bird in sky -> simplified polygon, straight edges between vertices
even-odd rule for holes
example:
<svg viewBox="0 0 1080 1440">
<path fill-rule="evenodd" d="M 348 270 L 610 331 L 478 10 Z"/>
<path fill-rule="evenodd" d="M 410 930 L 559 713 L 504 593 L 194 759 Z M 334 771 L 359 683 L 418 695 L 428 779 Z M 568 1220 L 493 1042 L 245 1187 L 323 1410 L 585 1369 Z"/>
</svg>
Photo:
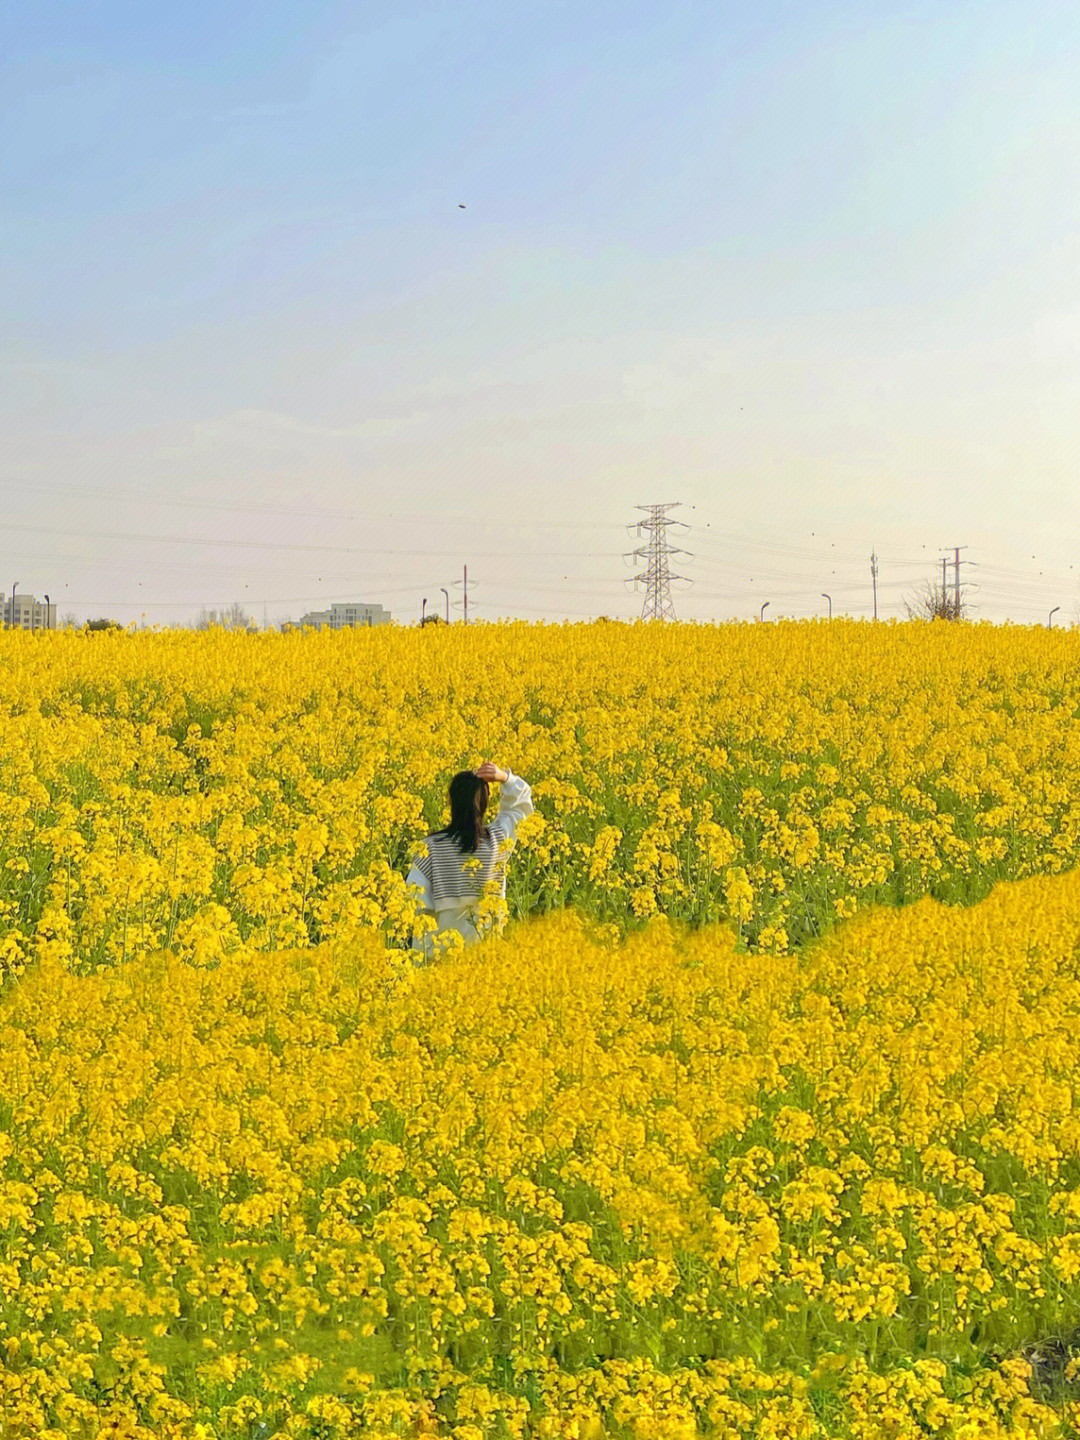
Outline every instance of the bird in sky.
<svg viewBox="0 0 1080 1440">
<path fill-rule="evenodd" d="M 466 205 L 462 203 L 459 203 L 458 208 L 462 209 L 466 209 Z"/>
</svg>

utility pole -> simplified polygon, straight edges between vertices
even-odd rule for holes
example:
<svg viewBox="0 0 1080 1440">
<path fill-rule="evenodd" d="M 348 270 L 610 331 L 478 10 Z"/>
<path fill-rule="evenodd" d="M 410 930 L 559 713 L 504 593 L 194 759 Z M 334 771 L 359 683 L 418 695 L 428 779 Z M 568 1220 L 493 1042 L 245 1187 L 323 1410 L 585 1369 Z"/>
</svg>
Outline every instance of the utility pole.
<svg viewBox="0 0 1080 1440">
<path fill-rule="evenodd" d="M 953 618 L 957 620 L 960 618 L 960 585 L 959 581 L 960 551 L 968 546 L 953 546 L 954 582 L 954 603 Z M 943 600 L 946 591 L 945 570 L 947 560 L 943 557 L 943 569 L 942 592 Z"/>
<path fill-rule="evenodd" d="M 464 616 L 463 623 L 467 624 L 468 620 L 467 583 L 467 564 L 463 568 L 463 614 Z"/>
<path fill-rule="evenodd" d="M 631 551 L 633 558 L 644 558 L 648 562 L 645 574 L 633 576 L 633 584 L 644 582 L 646 590 L 642 614 L 643 619 L 676 619 L 670 591 L 670 581 L 688 578 L 670 574 L 668 561 L 671 555 L 689 553 L 667 543 L 666 529 L 671 524 L 685 524 L 670 518 L 664 513 L 682 502 L 673 502 L 668 504 L 636 506 L 647 512 L 648 518 L 638 523 L 636 527 L 639 534 L 643 529 L 651 532 L 650 544 Z"/>
<path fill-rule="evenodd" d="M 874 621 L 878 619 L 877 609 L 877 580 L 878 570 L 876 557 L 876 553 L 872 551 L 871 558 L 871 569 L 873 588 Z"/>
</svg>

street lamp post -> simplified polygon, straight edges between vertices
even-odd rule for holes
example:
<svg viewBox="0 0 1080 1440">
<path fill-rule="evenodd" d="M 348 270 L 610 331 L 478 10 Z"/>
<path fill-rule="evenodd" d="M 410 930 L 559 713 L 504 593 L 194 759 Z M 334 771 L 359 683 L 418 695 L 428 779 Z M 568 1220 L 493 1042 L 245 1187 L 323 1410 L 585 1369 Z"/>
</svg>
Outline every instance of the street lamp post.
<svg viewBox="0 0 1080 1440">
<path fill-rule="evenodd" d="M 50 605 L 51 604 L 49 595 L 46 593 L 44 597 L 46 604 L 46 629 L 48 630 L 52 628 L 51 624 Z"/>
<path fill-rule="evenodd" d="M 11 606 L 9 620 L 9 628 L 14 628 L 15 610 L 15 596 L 17 586 L 20 582 L 16 580 L 13 584 L 11 598 Z"/>
<path fill-rule="evenodd" d="M 445 612 L 446 623 L 449 624 L 450 620 L 449 607 L 450 603 L 448 590 L 444 587 L 440 587 L 441 591 L 444 595 L 446 603 Z"/>
<path fill-rule="evenodd" d="M 828 602 L 828 617 L 831 621 L 831 608 L 832 604 L 831 597 L 827 592 L 820 592 L 824 598 L 826 598 Z"/>
<path fill-rule="evenodd" d="M 771 602 L 767 601 L 762 604 L 761 609 L 759 615 L 759 620 L 763 621 L 764 609 L 768 607 Z"/>
<path fill-rule="evenodd" d="M 422 627 L 425 623 L 426 611 L 426 605 L 427 601 L 425 596 L 422 601 L 422 614 L 421 623 Z"/>
<path fill-rule="evenodd" d="M 1056 606 L 1049 612 L 1048 623 L 1048 628 L 1052 628 L 1052 618 L 1053 614 L 1057 612 L 1060 608 L 1060 606 Z"/>
</svg>

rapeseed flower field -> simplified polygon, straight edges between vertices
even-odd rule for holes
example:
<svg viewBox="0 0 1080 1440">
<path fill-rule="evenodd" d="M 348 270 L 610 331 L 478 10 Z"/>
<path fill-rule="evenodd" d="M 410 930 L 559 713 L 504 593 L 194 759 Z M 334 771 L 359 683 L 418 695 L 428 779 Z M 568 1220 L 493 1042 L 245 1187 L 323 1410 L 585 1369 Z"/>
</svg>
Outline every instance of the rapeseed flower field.
<svg viewBox="0 0 1080 1440">
<path fill-rule="evenodd" d="M 966 903 L 988 893 L 995 882 L 1072 866 L 1080 835 L 1080 633 L 986 626 L 834 622 L 763 625 L 462 626 L 252 635 L 223 632 L 0 634 L 0 835 L 0 969 L 13 972 L 44 953 L 79 966 L 113 963 L 166 947 L 199 964 L 240 948 L 257 952 L 318 943 L 377 925 L 393 946 L 413 933 L 413 904 L 404 883 L 411 846 L 443 820 L 448 776 L 495 753 L 531 782 L 537 812 L 519 832 L 507 899 L 513 916 L 572 905 L 623 930 L 659 913 L 695 924 L 727 920 L 749 949 L 785 952 L 869 904 L 906 902 L 925 894 Z"/>
<path fill-rule="evenodd" d="M 13 1437 L 494 1436 L 772 1439 L 1080 1434 L 1072 1338 L 1080 1320 L 1080 638 L 1071 631 L 839 622 L 761 626 L 486 626 L 282 635 L 72 634 L 0 635 L 0 844 L 0 1434 Z M 421 967 L 407 945 L 418 919 L 404 880 L 416 842 L 443 819 L 446 779 L 489 753 L 529 779 L 538 811 L 517 832 L 504 935 Z"/>
</svg>

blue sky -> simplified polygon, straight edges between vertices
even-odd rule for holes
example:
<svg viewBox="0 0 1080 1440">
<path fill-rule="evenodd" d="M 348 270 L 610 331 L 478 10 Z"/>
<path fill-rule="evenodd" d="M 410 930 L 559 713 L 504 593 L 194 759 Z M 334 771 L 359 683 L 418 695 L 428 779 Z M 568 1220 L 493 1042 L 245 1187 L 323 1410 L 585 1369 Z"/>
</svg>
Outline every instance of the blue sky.
<svg viewBox="0 0 1080 1440">
<path fill-rule="evenodd" d="M 49 592 L 64 612 L 170 624 L 236 600 L 272 622 L 341 599 L 381 600 L 404 622 L 445 585 L 460 606 L 462 565 L 469 564 L 470 615 L 557 619 L 640 613 L 627 527 L 653 501 L 682 502 L 677 612 L 686 618 L 819 613 L 831 588 L 836 612 L 870 613 L 869 551 L 879 555 L 879 614 L 894 614 L 958 543 L 976 615 L 1026 622 L 1080 614 L 1080 18 L 1075 5 L 863 4 L 461 4 L 133 6 L 37 4 L 2 20 L 0 474 L 9 528 L 0 544 L 0 587 Z"/>
</svg>

